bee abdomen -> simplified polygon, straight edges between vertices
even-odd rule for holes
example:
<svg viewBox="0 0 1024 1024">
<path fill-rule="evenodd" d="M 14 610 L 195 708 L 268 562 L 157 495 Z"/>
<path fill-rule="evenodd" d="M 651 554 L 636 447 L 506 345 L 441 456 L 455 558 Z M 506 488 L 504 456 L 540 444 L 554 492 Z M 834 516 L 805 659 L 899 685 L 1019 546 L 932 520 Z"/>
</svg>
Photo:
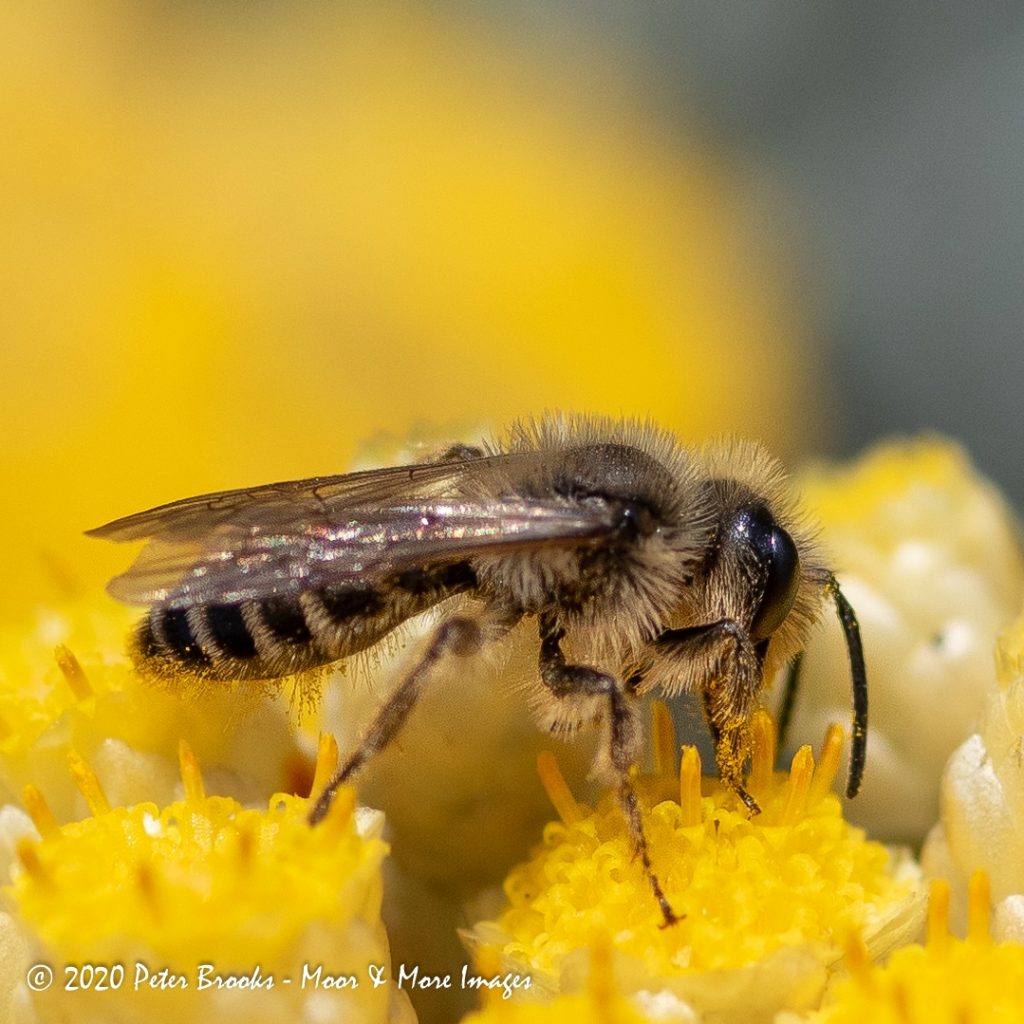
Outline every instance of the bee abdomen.
<svg viewBox="0 0 1024 1024">
<path fill-rule="evenodd" d="M 140 623 L 133 644 L 133 654 L 140 667 L 164 673 L 180 671 L 218 679 L 271 679 L 325 665 L 373 646 L 400 623 L 452 595 L 475 586 L 475 576 L 466 562 L 451 566 L 405 572 L 376 586 L 363 583 L 331 588 L 312 588 L 297 595 L 278 596 L 240 603 L 206 604 L 186 609 L 154 606 Z"/>
</svg>

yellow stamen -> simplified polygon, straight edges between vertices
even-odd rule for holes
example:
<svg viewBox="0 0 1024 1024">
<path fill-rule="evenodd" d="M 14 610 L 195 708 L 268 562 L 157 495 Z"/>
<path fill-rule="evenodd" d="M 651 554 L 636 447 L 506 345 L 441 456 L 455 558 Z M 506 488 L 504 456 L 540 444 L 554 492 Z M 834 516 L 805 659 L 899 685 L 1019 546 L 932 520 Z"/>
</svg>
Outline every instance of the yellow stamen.
<svg viewBox="0 0 1024 1024">
<path fill-rule="evenodd" d="M 986 943 L 990 941 L 989 919 L 991 910 L 991 892 L 990 881 L 986 871 L 979 869 L 972 873 L 968 882 L 968 939 L 978 943 Z"/>
<path fill-rule="evenodd" d="M 838 771 L 841 758 L 844 736 L 842 727 L 833 723 L 827 729 L 808 796 L 808 806 L 812 806 L 818 802 L 831 790 Z"/>
<path fill-rule="evenodd" d="M 59 832 L 59 826 L 44 796 L 38 788 L 30 784 L 23 788 L 23 800 L 26 810 L 41 836 L 45 839 L 56 836 Z"/>
<path fill-rule="evenodd" d="M 814 770 L 813 754 L 810 745 L 803 745 L 794 756 L 786 786 L 786 802 L 780 818 L 780 824 L 790 826 L 794 825 L 802 816 L 806 808 L 808 794 Z"/>
<path fill-rule="evenodd" d="M 341 787 L 335 794 L 322 827 L 332 827 L 339 833 L 347 829 L 356 805 L 356 792 L 350 787 Z"/>
<path fill-rule="evenodd" d="M 110 811 L 110 805 L 93 770 L 80 755 L 72 751 L 68 756 L 70 772 L 77 786 L 85 799 L 91 813 L 96 817 Z"/>
<path fill-rule="evenodd" d="M 694 746 L 685 746 L 683 750 L 680 769 L 680 789 L 679 802 L 681 810 L 681 827 L 691 827 L 701 824 L 701 781 L 702 767 L 698 749 Z"/>
<path fill-rule="evenodd" d="M 656 700 L 651 703 L 651 725 L 654 775 L 659 777 L 674 774 L 677 747 L 675 730 L 670 711 L 664 701 Z"/>
<path fill-rule="evenodd" d="M 37 884 L 47 888 L 52 888 L 53 880 L 49 872 L 40 859 L 36 842 L 30 838 L 24 837 L 17 841 L 15 848 L 16 855 L 23 868 Z"/>
<path fill-rule="evenodd" d="M 332 734 L 323 731 L 319 737 L 313 780 L 309 796 L 315 798 L 322 792 L 336 772 L 339 758 L 339 751 L 336 739 Z"/>
<path fill-rule="evenodd" d="M 0 715 L 0 741 L 3 741 L 13 734 L 13 730 L 9 723 Z"/>
<path fill-rule="evenodd" d="M 243 872 L 250 867 L 254 861 L 257 850 L 258 835 L 247 821 L 238 822 L 236 836 L 236 855 L 238 868 Z"/>
<path fill-rule="evenodd" d="M 83 700 L 93 695 L 93 689 L 76 656 L 67 646 L 60 644 L 55 647 L 55 658 L 58 666 L 76 699 Z"/>
<path fill-rule="evenodd" d="M 873 970 L 873 966 L 863 939 L 855 932 L 851 932 L 847 940 L 844 957 L 844 963 L 850 976 L 860 988 L 867 992 L 871 992 L 877 989 L 877 984 Z"/>
<path fill-rule="evenodd" d="M 549 799 L 565 825 L 570 826 L 582 821 L 582 814 L 561 772 L 555 757 L 550 751 L 541 751 L 537 758 L 537 771 Z"/>
<path fill-rule="evenodd" d="M 751 771 L 747 785 L 753 796 L 766 795 L 773 778 L 776 753 L 775 727 L 769 715 L 763 709 L 754 714 L 751 726 L 752 739 L 751 760 Z"/>
<path fill-rule="evenodd" d="M 183 784 L 186 802 L 198 803 L 205 799 L 205 789 L 200 766 L 195 754 L 186 740 L 180 739 L 178 748 L 180 772 Z"/>
<path fill-rule="evenodd" d="M 945 879 L 934 879 L 930 884 L 927 924 L 927 946 L 939 950 L 947 948 L 950 941 L 949 925 L 950 895 L 951 891 L 949 882 Z"/>
</svg>

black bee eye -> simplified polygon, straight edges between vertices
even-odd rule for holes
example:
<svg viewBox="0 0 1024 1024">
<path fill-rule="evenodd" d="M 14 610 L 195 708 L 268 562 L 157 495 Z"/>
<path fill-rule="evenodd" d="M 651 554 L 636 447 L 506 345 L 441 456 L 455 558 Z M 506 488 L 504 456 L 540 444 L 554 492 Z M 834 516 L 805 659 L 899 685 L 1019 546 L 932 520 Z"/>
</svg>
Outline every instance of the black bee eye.
<svg viewBox="0 0 1024 1024">
<path fill-rule="evenodd" d="M 799 588 L 800 564 L 796 546 L 789 534 L 776 523 L 770 513 L 761 505 L 741 509 L 734 518 L 731 530 L 733 537 L 744 542 L 757 560 L 760 577 L 763 581 L 760 600 L 750 630 L 751 638 L 755 641 L 766 640 L 780 627 L 793 605 Z"/>
</svg>

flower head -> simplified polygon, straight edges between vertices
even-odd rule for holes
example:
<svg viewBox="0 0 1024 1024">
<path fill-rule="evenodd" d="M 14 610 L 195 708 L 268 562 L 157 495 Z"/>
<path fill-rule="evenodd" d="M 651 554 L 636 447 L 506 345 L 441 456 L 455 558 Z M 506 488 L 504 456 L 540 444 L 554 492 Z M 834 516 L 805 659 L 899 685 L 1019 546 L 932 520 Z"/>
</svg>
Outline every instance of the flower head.
<svg viewBox="0 0 1024 1024">
<path fill-rule="evenodd" d="M 951 936 L 948 929 L 949 886 L 939 879 L 932 884 L 927 942 L 897 950 L 883 967 L 871 964 L 862 945 L 852 942 L 846 958 L 850 978 L 836 985 L 823 1010 L 808 1019 L 816 1024 L 856 1024 L 868 1020 L 882 1024 L 1001 1024 L 1019 1020 L 1024 1002 L 1024 946 L 1014 943 L 994 944 L 988 930 L 990 907 L 987 876 L 982 871 L 972 876 L 970 887 L 970 916 L 967 937 L 961 941 Z"/>
<path fill-rule="evenodd" d="M 747 983 L 743 972 L 763 975 L 765 986 L 757 997 L 767 1005 L 814 999 L 850 932 L 861 935 L 874 951 L 890 948 L 912 930 L 918 917 L 918 873 L 907 859 L 894 855 L 843 820 L 839 802 L 830 792 L 842 745 L 840 729 L 830 730 L 817 769 L 809 747 L 800 749 L 788 774 L 773 773 L 774 743 L 770 721 L 762 714 L 755 720 L 753 764 L 748 786 L 763 810 L 752 819 L 734 793 L 713 779 L 702 782 L 696 749 L 685 749 L 676 787 L 662 774 L 638 782 L 647 807 L 643 818 L 653 866 L 679 922 L 666 928 L 634 852 L 617 804 L 607 797 L 593 810 L 577 806 L 547 765 L 542 768 L 562 820 L 546 826 L 543 844 L 508 876 L 504 888 L 509 905 L 496 921 L 478 925 L 471 936 L 475 942 L 498 946 L 509 963 L 528 964 L 553 990 L 572 990 L 581 952 L 608 941 L 634 989 L 668 988 L 684 994 L 697 1008 L 742 1011 L 750 1005 L 730 1005 Z M 675 758 L 665 751 L 657 759 L 663 764 Z"/>
<path fill-rule="evenodd" d="M 372 812 L 357 812 L 352 790 L 340 792 L 323 824 L 312 828 L 306 823 L 307 800 L 276 793 L 264 809 L 246 809 L 229 797 L 206 796 L 199 767 L 189 746 L 181 744 L 181 772 L 185 797 L 161 809 L 152 803 L 111 808 L 92 770 L 78 757 L 71 768 L 93 815 L 79 822 L 58 827 L 39 791 L 29 788 L 24 798 L 41 838 L 21 840 L 11 898 L 39 953 L 58 963 L 120 963 L 128 965 L 132 982 L 87 1004 L 98 1020 L 132 1010 L 131 1016 L 146 1020 L 147 1003 L 138 1004 L 138 963 L 146 969 L 142 988 L 149 991 L 148 978 L 166 970 L 186 983 L 165 995 L 163 1013 L 195 1016 L 214 1011 L 234 1015 L 253 1011 L 244 988 L 209 991 L 198 984 L 203 964 L 210 964 L 214 974 L 273 978 L 275 983 L 257 994 L 264 1002 L 257 1018 L 273 1012 L 281 1019 L 300 1014 L 306 999 L 315 999 L 366 1020 L 386 1019 L 391 993 L 376 994 L 366 975 L 368 963 L 388 963 L 387 942 L 379 916 L 382 891 L 380 868 L 388 848 L 380 838 L 381 816 Z M 304 964 L 327 964 L 331 975 L 351 975 L 358 983 L 329 991 L 302 983 Z M 318 762 L 318 785 L 332 772 L 338 750 L 332 741 L 323 741 Z M 36 1000 L 61 999 L 61 994 L 47 993 Z M 407 1005 L 399 993 L 397 1010 Z"/>
<path fill-rule="evenodd" d="M 996 488 L 981 476 L 958 445 L 934 437 L 880 444 L 850 465 L 805 473 L 799 482 L 807 505 L 822 522 L 822 541 L 860 622 L 871 693 L 870 765 L 860 796 L 848 806 L 847 815 L 879 838 L 918 844 L 936 819 L 938 783 L 948 755 L 970 732 L 991 681 L 991 638 L 1017 610 L 1024 595 L 1024 567 L 1012 514 Z M 846 659 L 838 626 L 827 619 L 806 650 L 800 699 L 791 733 L 804 742 L 847 714 L 845 689 L 836 685 L 835 668 Z"/>
</svg>

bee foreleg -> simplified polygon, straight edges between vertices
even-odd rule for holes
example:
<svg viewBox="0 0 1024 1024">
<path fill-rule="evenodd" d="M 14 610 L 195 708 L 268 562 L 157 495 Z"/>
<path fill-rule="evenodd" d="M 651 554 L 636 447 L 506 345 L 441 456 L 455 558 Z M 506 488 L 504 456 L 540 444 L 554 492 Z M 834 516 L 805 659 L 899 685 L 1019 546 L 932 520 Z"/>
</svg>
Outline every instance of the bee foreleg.
<svg viewBox="0 0 1024 1024">
<path fill-rule="evenodd" d="M 508 631 L 519 616 L 499 614 L 480 620 L 464 616 L 451 617 L 438 626 L 424 651 L 380 709 L 356 749 L 319 795 L 309 815 L 309 824 L 314 825 L 326 816 L 337 788 L 344 784 L 370 759 L 389 744 L 399 731 L 422 692 L 423 686 L 439 662 L 451 655 L 466 656 L 476 653 L 482 645 Z"/>
<path fill-rule="evenodd" d="M 761 685 L 762 658 L 745 630 L 732 619 L 722 619 L 710 624 L 665 631 L 656 638 L 653 645 L 659 656 L 677 660 L 686 666 L 685 676 L 694 677 L 694 665 L 700 668 L 703 709 L 714 745 L 716 762 L 720 777 L 737 795 L 752 814 L 760 813 L 760 807 L 743 786 L 743 769 L 749 750 L 749 724 L 755 697 Z"/>
<path fill-rule="evenodd" d="M 652 868 L 640 810 L 630 772 L 640 756 L 641 732 L 637 701 L 622 682 L 615 677 L 584 665 L 567 664 L 560 646 L 564 633 L 553 613 L 542 613 L 539 618 L 541 645 L 539 663 L 541 678 L 546 688 L 558 699 L 570 701 L 575 698 L 606 698 L 608 702 L 610 763 L 617 777 L 618 797 L 632 840 L 635 852 L 639 857 L 663 916 L 665 927 L 680 920 L 673 911 Z"/>
</svg>

